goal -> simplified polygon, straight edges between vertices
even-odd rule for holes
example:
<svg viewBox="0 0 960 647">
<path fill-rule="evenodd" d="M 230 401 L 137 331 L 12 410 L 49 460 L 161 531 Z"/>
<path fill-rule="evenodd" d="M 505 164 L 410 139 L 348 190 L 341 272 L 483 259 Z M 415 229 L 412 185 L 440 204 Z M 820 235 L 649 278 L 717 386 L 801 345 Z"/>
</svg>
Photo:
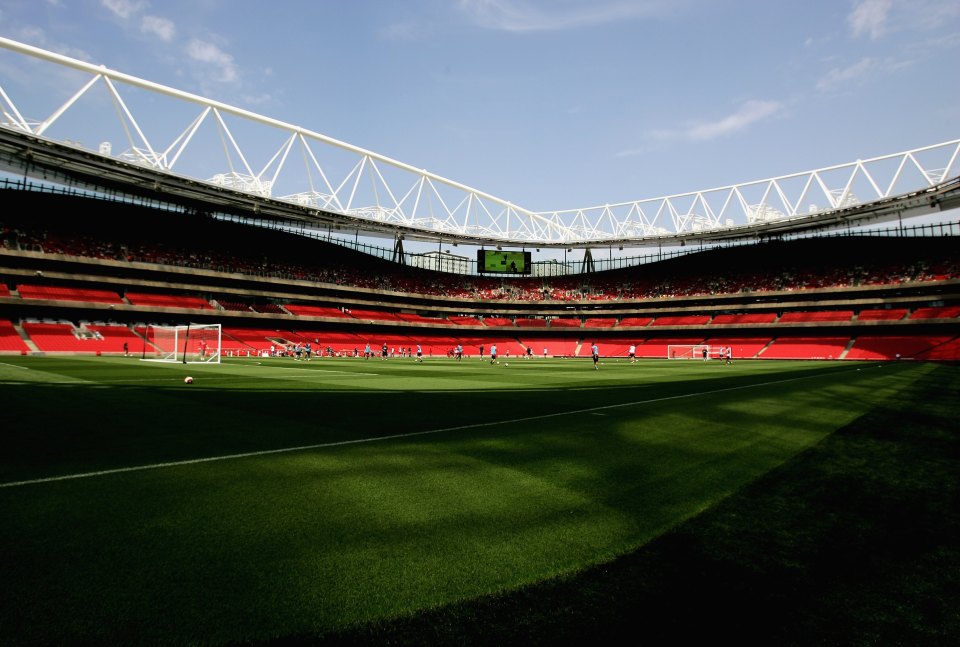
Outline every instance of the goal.
<svg viewBox="0 0 960 647">
<path fill-rule="evenodd" d="M 220 363 L 221 351 L 221 324 L 188 324 L 173 326 L 147 325 L 144 336 L 145 342 L 141 359 L 149 361 L 192 363 Z"/>
<path fill-rule="evenodd" d="M 719 356 L 712 351 L 709 344 L 697 344 L 693 345 L 667 345 L 667 359 L 699 359 L 703 360 L 704 358 L 711 359 Z"/>
</svg>

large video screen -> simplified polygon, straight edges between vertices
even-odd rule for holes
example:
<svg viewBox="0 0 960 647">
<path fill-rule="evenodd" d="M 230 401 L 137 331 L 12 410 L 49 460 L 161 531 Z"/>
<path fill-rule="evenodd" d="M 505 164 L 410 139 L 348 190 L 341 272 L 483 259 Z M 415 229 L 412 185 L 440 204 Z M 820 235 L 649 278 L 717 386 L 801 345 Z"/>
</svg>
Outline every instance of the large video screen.
<svg viewBox="0 0 960 647">
<path fill-rule="evenodd" d="M 525 252 L 490 250 L 478 250 L 478 272 L 483 273 L 531 274 L 531 252 Z"/>
</svg>

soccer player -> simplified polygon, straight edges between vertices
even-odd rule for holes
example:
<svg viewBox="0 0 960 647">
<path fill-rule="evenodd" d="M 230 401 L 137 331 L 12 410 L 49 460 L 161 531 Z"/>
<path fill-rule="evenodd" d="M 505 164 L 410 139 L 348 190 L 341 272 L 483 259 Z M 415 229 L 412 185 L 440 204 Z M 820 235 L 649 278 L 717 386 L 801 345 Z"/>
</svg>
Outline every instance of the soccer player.
<svg viewBox="0 0 960 647">
<path fill-rule="evenodd" d="M 422 348 L 420 344 L 418 344 L 416 348 L 416 362 L 421 362 L 421 364 L 423 360 L 422 355 Z"/>
<path fill-rule="evenodd" d="M 370 342 L 367 342 L 367 345 L 363 347 L 363 359 L 370 359 L 370 355 L 372 351 L 370 349 Z"/>
<path fill-rule="evenodd" d="M 599 350 L 595 341 L 591 346 L 592 357 L 595 370 L 598 370 L 599 354 Z"/>
<path fill-rule="evenodd" d="M 629 348 L 628 352 L 630 363 L 635 363 L 636 357 L 635 355 L 636 351 L 636 346 L 632 344 L 631 344 Z"/>
<path fill-rule="evenodd" d="M 304 349 L 305 357 L 306 361 L 310 361 L 311 357 L 312 350 L 312 346 L 310 342 L 309 341 L 305 344 Z"/>
<path fill-rule="evenodd" d="M 481 361 L 483 358 L 484 350 L 484 346 L 482 343 L 479 347 L 479 354 Z"/>
<path fill-rule="evenodd" d="M 490 348 L 490 356 L 491 358 L 490 363 L 493 364 L 497 363 L 497 348 L 495 344 L 492 344 Z"/>
<path fill-rule="evenodd" d="M 457 344 L 455 357 L 457 361 L 461 361 L 462 360 L 463 350 L 462 344 Z"/>
</svg>

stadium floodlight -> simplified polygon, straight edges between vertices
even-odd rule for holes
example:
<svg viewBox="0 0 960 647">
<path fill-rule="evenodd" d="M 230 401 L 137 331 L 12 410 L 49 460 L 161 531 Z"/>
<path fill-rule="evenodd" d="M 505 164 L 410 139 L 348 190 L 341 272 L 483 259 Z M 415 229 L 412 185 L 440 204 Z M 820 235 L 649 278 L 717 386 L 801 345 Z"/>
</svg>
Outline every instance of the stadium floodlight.
<svg viewBox="0 0 960 647">
<path fill-rule="evenodd" d="M 144 334 L 144 345 L 141 360 L 189 364 L 193 363 L 220 364 L 222 333 L 221 324 L 187 324 L 171 326 L 148 325 Z"/>
</svg>

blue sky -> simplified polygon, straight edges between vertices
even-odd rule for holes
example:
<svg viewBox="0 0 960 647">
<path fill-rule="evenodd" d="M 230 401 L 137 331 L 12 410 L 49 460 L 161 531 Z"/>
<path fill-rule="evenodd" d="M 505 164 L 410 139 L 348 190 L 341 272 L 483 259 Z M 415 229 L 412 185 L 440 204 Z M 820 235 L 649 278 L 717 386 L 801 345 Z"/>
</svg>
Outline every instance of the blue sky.
<svg viewBox="0 0 960 647">
<path fill-rule="evenodd" d="M 887 154 L 957 138 L 960 124 L 960 3 L 955 0 L 479 0 L 313 1 L 175 0 L 0 0 L 0 35 L 231 104 L 304 127 L 433 172 L 538 211 L 592 206 L 714 187 Z"/>
</svg>

